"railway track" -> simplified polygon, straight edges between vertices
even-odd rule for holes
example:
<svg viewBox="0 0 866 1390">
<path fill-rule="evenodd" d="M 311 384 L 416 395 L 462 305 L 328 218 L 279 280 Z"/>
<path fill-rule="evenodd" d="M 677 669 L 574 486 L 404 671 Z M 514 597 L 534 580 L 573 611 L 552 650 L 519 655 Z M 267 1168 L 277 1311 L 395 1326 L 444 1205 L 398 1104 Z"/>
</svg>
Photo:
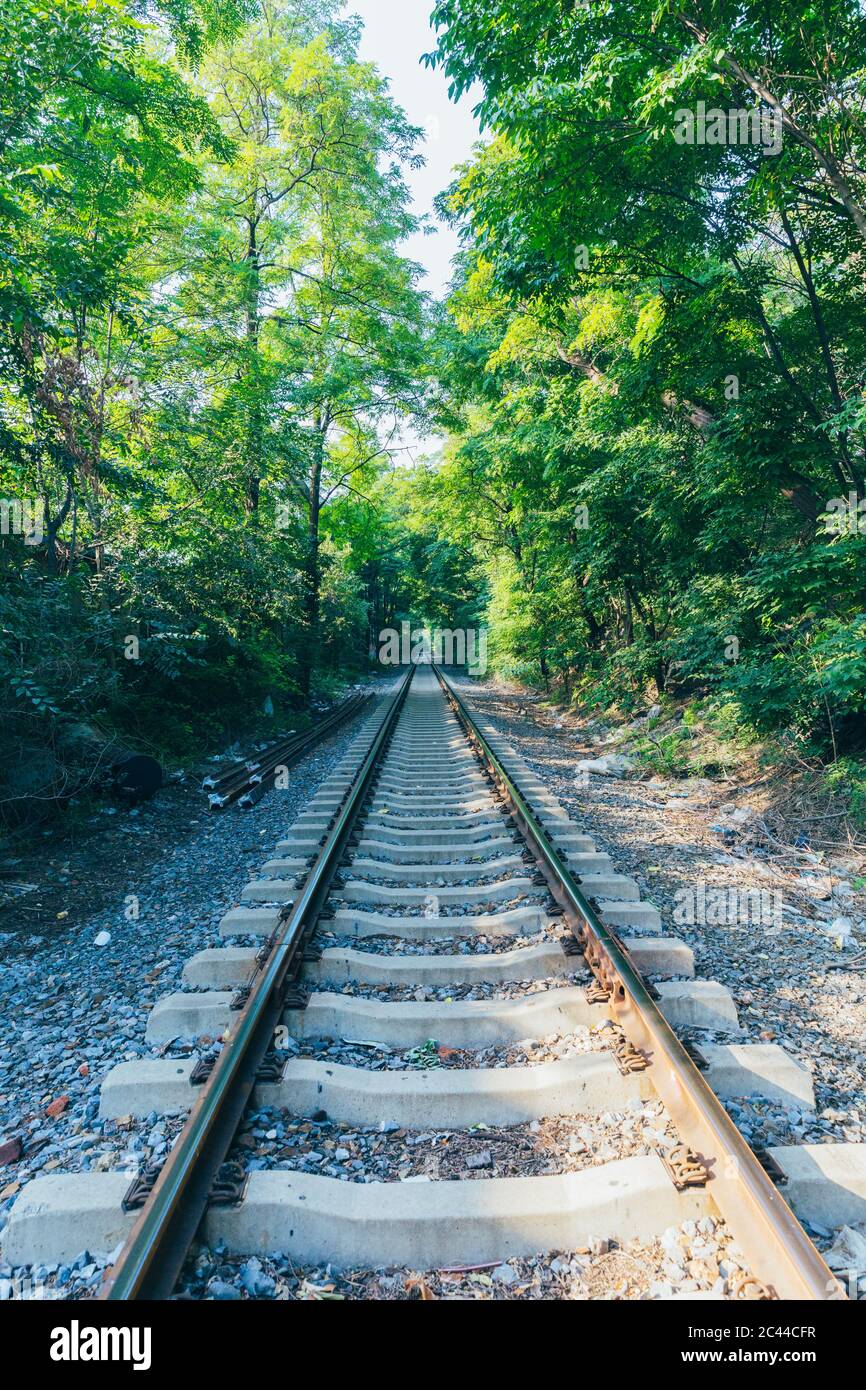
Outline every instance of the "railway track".
<svg viewBox="0 0 866 1390">
<path fill-rule="evenodd" d="M 160 1058 L 121 1064 L 105 1076 L 101 1116 L 188 1115 L 165 1164 L 144 1174 L 90 1173 L 36 1178 L 16 1201 L 4 1239 L 4 1258 L 16 1266 L 71 1258 L 80 1248 L 121 1249 L 101 1294 L 111 1300 L 170 1297 L 196 1235 L 244 1256 L 280 1251 L 299 1266 L 444 1268 L 487 1265 L 536 1252 L 585 1249 L 598 1239 L 645 1242 L 705 1216 L 729 1230 L 743 1256 L 726 1280 L 726 1297 L 829 1299 L 846 1295 L 798 1220 L 859 1220 L 866 1194 L 862 1146 L 839 1144 L 750 1151 L 719 1098 L 748 1095 L 810 1103 L 810 1076 L 777 1046 L 714 1043 L 688 1050 L 677 1034 L 702 1028 L 736 1037 L 736 1009 L 722 985 L 694 979 L 694 959 L 685 943 L 662 935 L 657 911 L 592 843 L 491 725 L 477 718 L 442 673 L 426 666 L 409 672 L 370 715 L 342 763 L 322 785 L 220 927 L 221 944 L 193 956 L 184 970 L 185 989 L 159 1000 L 148 1021 L 148 1041 L 167 1050 L 177 1038 L 224 1039 L 222 1047 L 199 1043 L 199 1059 Z M 567 1171 L 488 1177 L 490 1162 L 447 1181 L 375 1181 L 340 1158 L 314 1173 L 287 1161 L 251 1171 L 236 1140 L 249 1108 L 351 1129 L 380 1127 L 406 1144 L 481 1128 L 501 1152 L 552 1117 L 620 1116 L 623 1125 L 648 1102 L 660 1113 L 656 1144 L 636 1143 L 609 1162 L 588 1161 Z M 537 1064 L 502 1065 L 502 1052 L 554 1033 L 572 1039 L 562 1056 Z M 321 1053 L 321 1039 L 344 1039 L 357 1061 L 348 1066 Z M 380 1061 L 403 1051 L 416 1060 L 393 1068 Z"/>
<path fill-rule="evenodd" d="M 210 775 L 204 778 L 202 788 L 207 794 L 210 810 L 220 811 L 236 804 L 243 809 L 251 809 L 273 788 L 279 775 L 303 758 L 311 749 L 328 737 L 349 720 L 357 716 L 369 701 L 369 695 L 359 693 L 350 697 L 306 731 L 283 739 L 269 746 L 255 757 L 238 762 L 218 776 Z"/>
</svg>

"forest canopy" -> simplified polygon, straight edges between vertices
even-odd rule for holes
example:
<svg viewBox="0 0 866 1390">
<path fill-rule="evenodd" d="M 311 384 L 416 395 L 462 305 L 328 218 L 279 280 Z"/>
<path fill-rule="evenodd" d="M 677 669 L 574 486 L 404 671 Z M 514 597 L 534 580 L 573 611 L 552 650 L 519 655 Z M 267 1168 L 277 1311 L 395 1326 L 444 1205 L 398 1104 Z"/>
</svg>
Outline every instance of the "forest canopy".
<svg viewBox="0 0 866 1390">
<path fill-rule="evenodd" d="M 866 519 L 866 179 L 863 172 L 866 16 L 853 0 L 811 6 L 706 0 L 694 8 L 631 0 L 441 0 L 432 7 L 436 47 L 424 60 L 445 72 L 455 99 L 480 89 L 481 142 L 439 202 L 462 242 L 448 299 L 434 302 L 405 246 L 420 224 L 406 183 L 424 145 L 379 72 L 359 57 L 360 23 L 336 0 L 0 0 L 0 707 L 3 815 L 26 814 L 78 787 L 116 742 L 180 759 L 251 723 L 265 707 L 288 712 L 370 669 L 381 628 L 402 621 L 489 627 L 493 670 L 593 706 L 630 710 L 682 694 L 721 699 L 744 728 L 787 735 L 822 758 L 859 754 L 866 726 Z M 441 454 L 408 463 L 405 430 L 443 441 Z"/>
<path fill-rule="evenodd" d="M 416 224 L 404 178 L 419 142 L 377 71 L 357 58 L 359 26 L 329 0 L 203 0 L 141 5 L 120 0 L 3 0 L 0 9 L 0 498 L 5 499 L 0 558 L 0 660 L 6 775 L 17 781 L 15 798 L 49 798 L 74 779 L 87 746 L 98 752 L 114 737 L 177 756 L 251 717 L 263 702 L 289 709 L 345 674 L 366 669 L 372 631 L 399 597 L 393 572 L 380 597 L 379 559 L 392 546 L 375 497 L 402 420 L 423 418 L 427 391 L 425 356 L 434 313 L 401 246 Z"/>
<path fill-rule="evenodd" d="M 455 538 L 476 530 L 490 596 L 491 639 L 499 668 L 534 682 L 555 682 L 593 702 L 634 708 L 655 696 L 691 690 L 722 692 L 744 722 L 760 730 L 786 729 L 828 753 L 862 747 L 866 693 L 864 497 L 866 398 L 866 182 L 863 158 L 866 19 L 860 4 L 676 4 L 543 0 L 440 0 L 434 11 L 439 46 L 426 60 L 444 68 L 456 96 L 480 80 L 486 143 L 442 200 L 465 245 L 451 303 L 446 352 L 449 403 L 458 418 L 436 488 L 442 532 Z"/>
</svg>

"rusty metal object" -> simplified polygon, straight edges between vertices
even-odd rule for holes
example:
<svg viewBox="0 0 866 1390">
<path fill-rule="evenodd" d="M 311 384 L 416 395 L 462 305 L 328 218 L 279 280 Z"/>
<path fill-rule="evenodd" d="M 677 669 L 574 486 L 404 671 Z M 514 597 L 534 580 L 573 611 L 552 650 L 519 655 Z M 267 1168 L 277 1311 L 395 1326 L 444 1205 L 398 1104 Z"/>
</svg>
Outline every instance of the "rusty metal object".
<svg viewBox="0 0 866 1390">
<path fill-rule="evenodd" d="M 241 1163 L 233 1160 L 222 1164 L 209 1194 L 208 1205 L 221 1207 L 237 1205 L 243 1198 L 250 1177 Z"/>
<path fill-rule="evenodd" d="M 209 1054 L 198 1059 L 190 1074 L 189 1080 L 190 1084 L 194 1086 L 203 1085 L 209 1078 L 216 1064 L 217 1058 L 217 1054 Z"/>
<path fill-rule="evenodd" d="M 705 1188 L 710 1180 L 710 1171 L 708 1166 L 699 1155 L 685 1145 L 680 1145 L 668 1151 L 662 1148 L 656 1150 L 678 1191 L 684 1191 L 689 1188 Z"/>
<path fill-rule="evenodd" d="M 843 1299 L 844 1291 L 748 1145 L 659 1010 L 638 971 L 584 895 L 564 859 L 546 838 L 536 813 L 509 776 L 463 702 L 438 668 L 434 668 L 456 717 L 483 750 L 488 763 L 510 791 L 511 812 L 542 864 L 552 896 L 558 901 L 571 928 L 587 946 L 587 956 L 598 979 L 612 990 L 608 1010 L 634 1047 L 650 1056 L 652 1082 L 687 1148 L 706 1157 L 712 1174 L 708 1190 L 755 1272 L 773 1295 L 786 1299 Z"/>
<path fill-rule="evenodd" d="M 283 1008 L 287 1010 L 295 1010 L 302 1011 L 308 1006 L 310 995 L 309 991 L 299 984 L 293 984 L 286 988 L 283 997 Z"/>
<path fill-rule="evenodd" d="M 701 1071 L 707 1071 L 709 1068 L 709 1063 L 697 1045 L 689 1041 L 685 1041 L 683 1044 L 684 1049 L 695 1066 Z"/>
<path fill-rule="evenodd" d="M 151 1195 L 164 1166 L 164 1161 L 147 1165 L 133 1180 L 123 1198 L 121 1204 L 123 1212 L 142 1210 Z"/>
<path fill-rule="evenodd" d="M 736 1300 L 763 1301 L 769 1301 L 773 1299 L 773 1295 L 766 1285 L 745 1271 L 740 1271 L 729 1280 L 729 1290 L 732 1298 Z"/>
<path fill-rule="evenodd" d="M 788 1181 L 788 1175 L 775 1158 L 766 1148 L 760 1147 L 754 1151 L 764 1171 L 776 1186 L 785 1185 Z"/>
<path fill-rule="evenodd" d="M 252 983 L 245 983 L 237 988 L 230 1002 L 229 1007 L 230 1011 L 235 1012 L 241 1011 L 247 1003 L 251 995 L 252 987 Z"/>
<path fill-rule="evenodd" d="M 594 981 L 585 988 L 585 997 L 588 1003 L 593 1004 L 602 1004 L 610 1002 L 611 996 L 611 991 L 598 981 Z"/>
<path fill-rule="evenodd" d="M 256 1073 L 256 1082 L 276 1084 L 281 1080 L 286 1066 L 286 1057 L 275 1050 L 267 1053 L 261 1062 Z"/>
<path fill-rule="evenodd" d="M 615 1048 L 614 1053 L 618 1068 L 623 1075 L 629 1075 L 645 1071 L 649 1065 L 649 1058 L 642 1052 L 635 1048 L 627 1038 L 623 1038 L 619 1045 Z"/>
<path fill-rule="evenodd" d="M 274 948 L 276 940 L 276 934 L 273 934 L 267 938 L 258 951 L 255 958 L 255 963 L 256 969 L 262 969 L 267 962 Z"/>
<path fill-rule="evenodd" d="M 211 1197 L 211 1190 L 231 1145 L 257 1077 L 260 1064 L 268 1052 L 285 1009 L 284 996 L 287 984 L 291 992 L 300 947 L 320 914 L 332 886 L 335 872 L 415 673 L 412 666 L 397 689 L 339 813 L 331 818 L 328 838 L 295 901 L 281 912 L 275 945 L 264 968 L 256 975 L 248 1000 L 231 1025 L 216 1064 L 142 1207 L 117 1261 L 108 1272 L 99 1294 L 100 1300 L 127 1301 L 169 1297 Z"/>
</svg>

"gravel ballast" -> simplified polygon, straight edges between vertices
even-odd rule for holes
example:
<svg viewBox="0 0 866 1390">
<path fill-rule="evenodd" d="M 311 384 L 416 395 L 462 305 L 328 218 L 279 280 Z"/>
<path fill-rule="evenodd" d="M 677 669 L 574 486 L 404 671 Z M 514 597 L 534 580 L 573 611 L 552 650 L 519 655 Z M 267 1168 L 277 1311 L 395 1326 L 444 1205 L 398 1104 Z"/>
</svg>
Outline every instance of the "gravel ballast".
<svg viewBox="0 0 866 1390">
<path fill-rule="evenodd" d="M 162 1157 L 179 1125 L 153 1115 L 151 1123 L 119 1123 L 98 1119 L 100 1087 L 105 1074 L 119 1062 L 166 1055 L 190 1056 L 189 1046 L 152 1047 L 144 1039 L 150 1009 L 162 995 L 182 987 L 182 967 L 195 951 L 220 944 L 218 925 L 224 914 L 236 904 L 244 887 L 346 752 L 370 713 L 369 708 L 291 769 L 288 788 L 273 791 L 252 809 L 210 814 L 199 789 L 169 797 L 169 813 L 159 798 L 138 809 L 109 816 L 110 834 L 136 844 L 160 836 L 158 855 L 130 854 L 126 878 L 110 905 L 90 916 L 79 906 L 50 931 L 30 932 L 25 915 L 5 913 L 0 938 L 3 1015 L 0 1021 L 0 1144 L 6 1160 L 0 1167 L 0 1233 L 18 1192 L 31 1177 L 54 1172 L 123 1170 L 133 1174 L 152 1159 Z M 70 1290 L 82 1284 L 69 1270 Z M 208 1039 L 199 1039 L 199 1051 L 208 1051 Z"/>
<path fill-rule="evenodd" d="M 663 933 L 680 937 L 694 949 L 697 977 L 722 982 L 736 1000 L 744 1041 L 777 1043 L 808 1067 L 815 1080 L 818 1113 L 807 1125 L 794 1110 L 785 1124 L 778 1115 L 748 1115 L 745 1131 L 751 1142 L 801 1142 L 806 1134 L 826 1141 L 866 1142 L 866 1081 L 862 1059 L 866 1034 L 866 975 L 858 958 L 866 945 L 866 899 L 849 854 L 817 855 L 807 850 L 792 859 L 771 847 L 755 846 L 748 836 L 748 794 L 739 795 L 729 779 L 669 780 L 627 772 L 626 776 L 578 775 L 576 765 L 588 755 L 586 732 L 560 715 L 536 709 L 509 688 L 457 680 L 458 687 L 477 710 L 496 725 L 602 853 L 609 852 L 618 871 L 638 879 L 642 897 L 660 909 Z M 742 905 L 760 907 L 756 893 L 771 894 L 772 921 L 715 926 L 708 911 L 704 922 L 690 922 L 691 906 L 709 902 L 713 888 Z M 827 928 L 842 915 L 853 923 L 852 946 L 841 950 Z M 701 1029 L 694 1041 L 731 1041 Z"/>
</svg>

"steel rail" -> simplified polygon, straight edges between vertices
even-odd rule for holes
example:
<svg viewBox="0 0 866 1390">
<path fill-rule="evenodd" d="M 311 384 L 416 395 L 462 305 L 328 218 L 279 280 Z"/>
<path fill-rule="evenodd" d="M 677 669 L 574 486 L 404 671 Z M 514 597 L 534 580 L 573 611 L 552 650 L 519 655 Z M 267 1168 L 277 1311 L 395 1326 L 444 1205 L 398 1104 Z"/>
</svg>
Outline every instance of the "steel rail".
<svg viewBox="0 0 866 1390">
<path fill-rule="evenodd" d="M 119 1258 L 107 1273 L 98 1297 L 106 1301 L 158 1300 L 169 1297 L 211 1198 L 212 1189 L 254 1087 L 259 1067 L 270 1046 L 285 1006 L 284 997 L 303 937 L 318 917 L 350 837 L 356 817 L 371 790 L 378 764 L 388 745 L 414 674 L 412 665 L 393 696 L 370 747 L 349 788 L 294 904 L 287 910 L 245 1003 L 210 1075 L 125 1242 Z"/>
<path fill-rule="evenodd" d="M 258 759 L 239 762 L 218 777 L 210 775 L 202 781 L 202 790 L 209 793 L 208 799 L 211 810 L 223 810 L 237 800 L 241 800 L 256 788 L 262 789 L 249 804 L 255 804 L 266 793 L 268 776 L 282 763 L 293 763 L 326 738 L 345 722 L 363 709 L 370 697 L 364 693 L 351 697 L 310 729 L 271 745 L 262 752 Z"/>
<path fill-rule="evenodd" d="M 632 1045 L 648 1054 L 650 1079 L 685 1142 L 711 1171 L 707 1189 L 769 1295 L 785 1299 L 846 1300 L 844 1288 L 836 1278 L 658 1008 L 643 979 L 622 944 L 591 906 L 545 828 L 485 737 L 465 703 L 438 667 L 434 668 L 443 690 L 470 740 L 474 742 L 512 806 L 516 822 L 529 841 L 553 895 L 584 948 L 588 964 L 611 996 L 608 1008 Z"/>
<path fill-rule="evenodd" d="M 350 699 L 310 729 L 274 744 L 264 750 L 258 759 L 239 763 L 217 778 L 209 776 L 202 782 L 202 790 L 211 792 L 209 800 L 212 809 L 222 809 L 252 787 L 261 784 L 280 762 L 286 760 L 294 761 L 322 741 L 340 725 L 361 710 L 369 697 L 360 695 Z"/>
<path fill-rule="evenodd" d="M 359 694 L 346 702 L 308 733 L 300 735 L 287 746 L 268 750 L 264 760 L 251 770 L 245 787 L 237 797 L 236 803 L 241 809 L 248 810 L 259 803 L 272 788 L 274 775 L 278 766 L 291 766 L 328 738 L 340 727 L 363 710 L 371 698 L 369 694 Z"/>
</svg>

